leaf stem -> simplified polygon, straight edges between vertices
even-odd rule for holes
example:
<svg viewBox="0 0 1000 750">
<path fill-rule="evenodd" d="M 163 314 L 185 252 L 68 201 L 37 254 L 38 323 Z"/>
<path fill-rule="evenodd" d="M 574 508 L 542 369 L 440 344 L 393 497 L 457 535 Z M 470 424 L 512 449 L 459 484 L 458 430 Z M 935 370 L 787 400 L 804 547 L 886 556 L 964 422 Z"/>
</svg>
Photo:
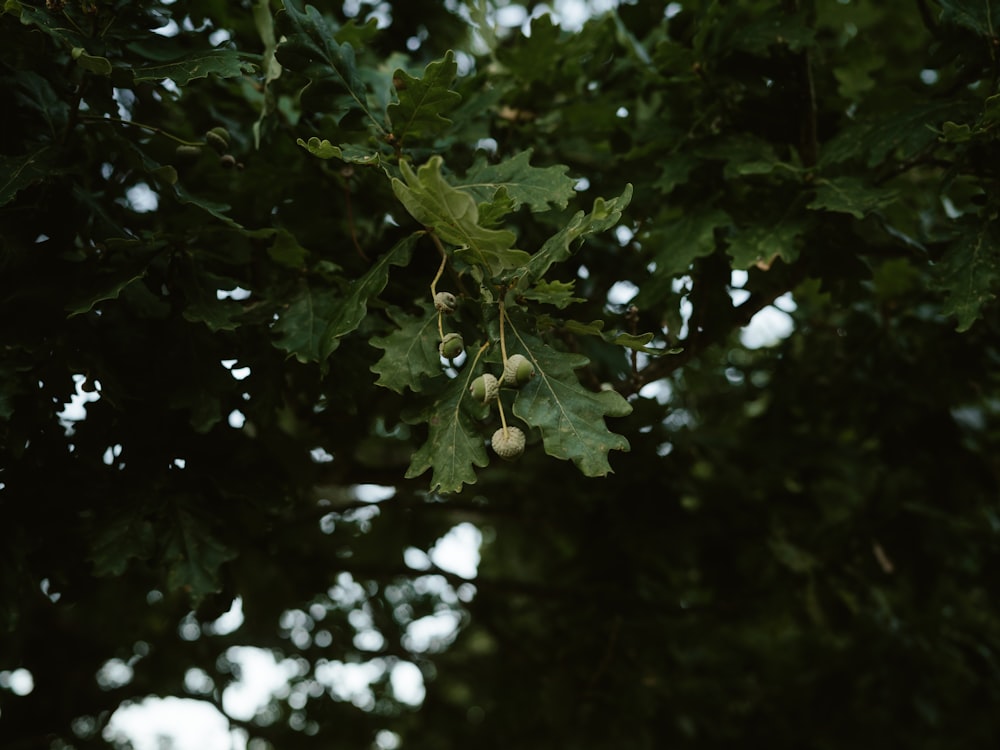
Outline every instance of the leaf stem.
<svg viewBox="0 0 1000 750">
<path fill-rule="evenodd" d="M 442 258 L 439 268 L 430 285 L 430 292 L 433 301 L 436 297 L 437 291 L 436 289 L 437 283 L 442 276 L 447 264 L 447 256 L 440 240 L 432 230 L 429 233 Z M 439 310 L 437 318 L 439 335 L 440 340 L 444 341 L 443 320 L 443 312 Z"/>
<path fill-rule="evenodd" d="M 442 275 L 446 267 L 447 261 L 447 255 L 441 242 L 437 235 L 432 231 L 428 232 L 442 257 L 441 263 L 437 272 L 431 283 L 430 288 L 432 297 L 436 295 L 436 286 Z"/>
<path fill-rule="evenodd" d="M 504 437 L 506 440 L 509 431 L 502 402 L 502 400 L 498 395 L 497 399 L 496 399 L 501 420 Z"/>
<path fill-rule="evenodd" d="M 508 359 L 505 338 L 505 327 L 506 321 L 504 300 L 501 298 L 498 302 L 499 317 L 501 354 L 504 367 L 505 367 Z"/>
</svg>

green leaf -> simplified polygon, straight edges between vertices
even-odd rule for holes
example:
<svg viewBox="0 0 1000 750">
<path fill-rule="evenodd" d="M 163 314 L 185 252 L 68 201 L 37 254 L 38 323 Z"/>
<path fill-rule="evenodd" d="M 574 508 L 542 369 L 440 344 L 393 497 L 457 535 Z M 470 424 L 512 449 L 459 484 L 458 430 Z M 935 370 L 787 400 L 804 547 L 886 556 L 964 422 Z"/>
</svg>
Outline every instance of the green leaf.
<svg viewBox="0 0 1000 750">
<path fill-rule="evenodd" d="M 414 172 L 406 161 L 400 165 L 405 182 L 393 177 L 392 186 L 397 197 L 416 220 L 433 230 L 443 241 L 458 246 L 457 255 L 467 262 L 487 270 L 490 275 L 496 275 L 506 269 L 516 268 L 527 262 L 528 254 L 512 248 L 516 238 L 512 231 L 485 229 L 480 224 L 476 203 L 471 195 L 450 185 L 441 174 L 443 160 L 436 155 Z"/>
<path fill-rule="evenodd" d="M 630 334 L 619 331 L 611 332 L 604 332 L 605 320 L 594 320 L 589 323 L 573 320 L 566 320 L 559 327 L 563 330 L 575 334 L 581 335 L 600 336 L 603 340 L 616 345 L 657 356 L 667 353 L 674 353 L 675 350 L 669 350 L 662 348 L 648 346 L 649 342 L 655 338 L 655 334 L 651 332 L 642 334 Z"/>
<path fill-rule="evenodd" d="M 131 559 L 149 559 L 155 547 L 156 538 L 152 523 L 135 512 L 128 512 L 103 524 L 90 540 L 90 552 L 87 558 L 93 563 L 93 573 L 98 576 L 119 576 L 125 573 Z"/>
<path fill-rule="evenodd" d="M 622 212 L 632 199 L 632 185 L 628 184 L 621 195 L 609 201 L 599 197 L 595 199 L 592 210 L 588 215 L 581 211 L 575 214 L 566 226 L 544 243 L 537 253 L 533 254 L 521 273 L 521 287 L 526 289 L 530 283 L 542 279 L 553 264 L 566 260 L 576 251 L 576 242 L 590 234 L 606 230 L 616 225 L 620 221 Z"/>
<path fill-rule="evenodd" d="M 303 268 L 306 259 L 309 255 L 309 251 L 301 245 L 290 231 L 283 229 L 273 230 L 273 242 L 267 250 L 268 256 L 277 263 L 290 268 Z"/>
<path fill-rule="evenodd" d="M 491 228 L 501 223 L 507 215 L 513 212 L 516 208 L 516 202 L 509 196 L 505 187 L 500 187 L 496 192 L 490 202 L 486 203 L 481 203 L 477 206 L 479 213 L 479 224 L 484 227 Z"/>
<path fill-rule="evenodd" d="M 390 266 L 404 266 L 409 264 L 413 247 L 422 234 L 414 233 L 401 240 L 391 249 L 379 258 L 362 277 L 350 283 L 346 297 L 339 301 L 333 309 L 333 314 L 320 339 L 319 346 L 319 353 L 321 360 L 327 357 L 339 346 L 339 339 L 358 328 L 366 315 L 368 302 L 383 291 L 388 282 Z"/>
<path fill-rule="evenodd" d="M 372 346 L 384 350 L 384 355 L 369 369 L 380 376 L 376 384 L 401 393 L 407 388 L 415 392 L 422 391 L 425 378 L 439 375 L 443 372 L 438 348 L 439 334 L 437 327 L 438 314 L 430 303 L 423 306 L 424 314 L 420 316 L 410 316 L 400 311 L 390 311 L 389 316 L 399 327 L 386 337 L 373 337 L 369 340 Z"/>
<path fill-rule="evenodd" d="M 839 177 L 831 179 L 820 179 L 816 181 L 816 197 L 808 204 L 809 208 L 850 214 L 859 220 L 869 213 L 892 203 L 898 194 L 894 190 L 885 188 L 874 188 L 866 186 L 860 177 Z"/>
<path fill-rule="evenodd" d="M 604 337 L 614 344 L 653 356 L 660 356 L 665 354 L 676 353 L 681 350 L 675 349 L 668 349 L 661 347 L 652 347 L 647 345 L 655 338 L 655 333 L 650 332 L 642 334 L 632 334 L 626 333 L 608 334 Z"/>
<path fill-rule="evenodd" d="M 365 113 L 380 132 L 384 134 L 386 129 L 373 114 L 368 105 L 366 87 L 357 69 L 354 49 L 349 42 L 338 43 L 335 29 L 314 6 L 308 5 L 303 9 L 300 0 L 284 0 L 284 10 L 276 18 L 277 35 L 285 38 L 278 46 L 276 53 L 278 61 L 286 68 L 302 73 L 313 81 L 312 86 L 331 86 L 346 93 L 346 98 L 334 103 L 333 109 L 341 116 L 351 109 L 357 109 Z"/>
<path fill-rule="evenodd" d="M 99 75 L 110 76 L 113 69 L 111 62 L 106 57 L 88 55 L 84 48 L 80 47 L 72 48 L 71 55 L 72 57 L 82 69 Z"/>
<path fill-rule="evenodd" d="M 244 311 L 243 306 L 237 301 L 230 299 L 219 300 L 214 298 L 203 297 L 190 301 L 183 311 L 184 320 L 203 323 L 212 331 L 231 331 L 239 328 Z"/>
<path fill-rule="evenodd" d="M 992 40 L 996 34 L 994 26 L 996 19 L 1000 19 L 1000 3 L 993 0 L 938 0 L 942 9 L 941 16 L 941 23 L 962 26 L 971 30 L 982 37 Z"/>
<path fill-rule="evenodd" d="M 261 128 L 267 116 L 275 110 L 275 97 L 270 84 L 281 76 L 282 68 L 276 57 L 277 40 L 274 29 L 274 20 L 269 0 L 253 0 L 252 11 L 254 23 L 263 46 L 263 50 L 261 66 L 264 75 L 263 82 L 263 96 L 261 102 L 260 112 L 256 121 L 252 127 L 255 148 L 260 149 Z"/>
<path fill-rule="evenodd" d="M 431 137 L 440 134 L 453 123 L 441 114 L 452 110 L 461 100 L 461 95 L 449 88 L 458 72 L 453 52 L 449 50 L 443 59 L 432 62 L 427 65 L 421 78 L 413 77 L 401 68 L 393 73 L 393 83 L 399 101 L 388 106 L 387 113 L 397 145 L 402 145 L 407 138 Z"/>
<path fill-rule="evenodd" d="M 427 421 L 429 430 L 428 440 L 413 454 L 406 478 L 414 478 L 432 468 L 430 490 L 437 492 L 459 492 L 464 484 L 474 484 L 476 480 L 475 467 L 484 467 L 489 463 L 484 441 L 479 424 L 489 413 L 488 407 L 474 401 L 468 393 L 476 369 L 468 366 L 460 376 L 452 380 L 443 393 L 414 420 L 406 420 L 412 424 Z"/>
<path fill-rule="evenodd" d="M 45 146 L 20 156 L 8 157 L 0 157 L 0 207 L 10 202 L 19 191 L 54 174 L 50 169 L 53 153 L 51 147 Z"/>
<path fill-rule="evenodd" d="M 984 103 L 981 125 L 985 128 L 989 128 L 1000 122 L 1000 94 L 996 94 L 987 98 Z"/>
<path fill-rule="evenodd" d="M 497 163 L 490 166 L 483 157 L 476 161 L 457 186 L 473 194 L 478 203 L 490 202 L 501 188 L 505 188 L 514 205 L 515 210 L 526 203 L 533 212 L 545 211 L 554 206 L 565 209 L 569 200 L 575 193 L 575 181 L 567 176 L 568 166 L 556 165 L 544 168 L 530 166 L 532 148 Z"/>
<path fill-rule="evenodd" d="M 16 6 L 21 23 L 25 25 L 35 26 L 50 36 L 61 47 L 75 48 L 83 46 L 86 40 L 83 34 L 70 23 L 67 23 L 62 14 L 50 13 L 44 8 L 18 2 Z"/>
<path fill-rule="evenodd" d="M 421 234 L 411 234 L 399 242 L 388 252 L 379 258 L 363 276 L 351 282 L 346 291 L 327 287 L 317 288 L 305 283 L 288 307 L 280 314 L 272 329 L 279 334 L 273 345 L 292 354 L 301 362 L 322 362 L 338 347 L 340 338 L 356 330 L 364 319 L 370 299 L 378 295 L 387 285 L 390 266 L 408 265 L 413 245 Z"/>
<path fill-rule="evenodd" d="M 99 303 L 103 301 L 117 299 L 123 290 L 136 281 L 144 277 L 145 269 L 140 270 L 124 269 L 118 272 L 108 274 L 106 278 L 102 278 L 103 284 L 99 290 L 89 292 L 82 297 L 70 303 L 66 307 L 69 318 L 89 312 Z"/>
<path fill-rule="evenodd" d="M 972 139 L 973 134 L 970 125 L 966 123 L 956 123 L 952 121 L 946 121 L 941 125 L 942 136 L 942 140 L 949 143 L 959 143 L 966 142 Z"/>
<path fill-rule="evenodd" d="M 34 71 L 20 69 L 12 79 L 5 78 L 3 83 L 13 95 L 14 106 L 24 106 L 34 111 L 45 121 L 47 133 L 51 136 L 55 136 L 66 126 L 70 109 L 69 104 L 56 92 L 51 82 Z"/>
<path fill-rule="evenodd" d="M 730 223 L 730 217 L 721 209 L 701 208 L 688 213 L 656 230 L 649 232 L 643 244 L 657 249 L 655 257 L 657 275 L 668 277 L 681 275 L 687 272 L 692 262 L 697 258 L 711 254 L 716 249 L 715 230 Z"/>
<path fill-rule="evenodd" d="M 195 517 L 188 509 L 174 504 L 173 522 L 168 528 L 164 540 L 163 557 L 168 566 L 167 573 L 167 588 L 172 591 L 185 590 L 195 606 L 207 595 L 222 590 L 218 571 L 225 562 L 235 558 L 237 553 L 219 541 L 213 534 L 204 520 Z"/>
<path fill-rule="evenodd" d="M 321 358 L 321 341 L 332 317 L 339 296 L 335 291 L 328 289 L 316 289 L 303 281 L 299 292 L 292 299 L 285 310 L 280 312 L 272 330 L 278 335 L 273 344 L 277 347 L 295 356 L 299 362 L 318 362 Z"/>
<path fill-rule="evenodd" d="M 563 322 L 561 326 L 562 329 L 571 333 L 585 335 L 601 335 L 603 332 L 605 321 L 599 319 L 585 323 L 581 321 L 569 319 Z"/>
<path fill-rule="evenodd" d="M 890 158 L 909 159 L 936 141 L 935 129 L 940 122 L 966 113 L 963 107 L 956 108 L 956 102 L 950 99 L 944 102 L 936 101 L 917 104 L 897 114 L 881 118 L 863 120 L 843 129 L 839 134 L 824 145 L 821 155 L 821 165 L 838 164 L 849 160 L 860 159 L 869 167 L 875 167 Z M 970 108 L 968 115 L 971 120 L 976 114 Z"/>
<path fill-rule="evenodd" d="M 235 229 L 243 230 L 243 226 L 224 213 L 232 207 L 227 204 L 209 200 L 192 194 L 182 185 L 178 183 L 172 186 L 173 191 L 180 202 L 197 207 Z"/>
<path fill-rule="evenodd" d="M 771 144 L 764 140 L 750 135 L 741 134 L 727 137 L 698 150 L 698 155 L 707 159 L 722 160 L 726 163 L 723 172 L 724 178 L 729 179 L 747 175 L 768 174 L 780 167 L 793 171 L 795 167 L 780 160 Z"/>
<path fill-rule="evenodd" d="M 983 306 L 994 298 L 994 292 L 1000 279 L 1000 224 L 996 221 L 988 221 L 980 224 L 966 224 L 949 249 L 935 267 L 936 281 L 938 287 L 945 291 L 946 297 L 942 312 L 956 316 L 958 320 L 957 331 L 967 331 L 980 316 Z"/>
<path fill-rule="evenodd" d="M 298 138 L 296 142 L 315 156 L 322 159 L 329 159 L 334 158 L 348 163 L 364 165 L 376 165 L 380 163 L 382 157 L 378 151 L 351 144 L 345 144 L 341 146 L 336 146 L 326 139 L 321 140 L 316 137 L 311 137 L 308 141 Z"/>
<path fill-rule="evenodd" d="M 531 288 L 523 292 L 521 296 L 529 300 L 541 303 L 554 305 L 558 309 L 564 309 L 571 304 L 586 301 L 582 298 L 573 296 L 575 285 L 575 280 L 567 282 L 554 280 L 552 281 L 539 281 Z"/>
<path fill-rule="evenodd" d="M 234 49 L 216 49 L 193 53 L 185 58 L 164 64 L 133 69 L 133 82 L 156 81 L 168 78 L 173 80 L 179 86 L 187 85 L 191 80 L 215 75 L 225 78 L 235 77 L 254 72 L 256 66 L 246 59 L 247 55 Z"/>
<path fill-rule="evenodd" d="M 521 334 L 511 326 L 517 340 L 536 370 L 536 376 L 518 391 L 513 408 L 514 414 L 531 426 L 540 430 L 546 452 L 552 456 L 573 461 L 584 475 L 594 477 L 613 473 L 607 457 L 610 450 L 628 451 L 630 447 L 625 437 L 608 431 L 604 421 L 606 416 L 619 417 L 631 414 L 632 408 L 620 394 L 612 390 L 596 392 L 588 391 L 581 386 L 573 371 L 588 364 L 590 360 L 580 355 L 556 351 L 536 338 Z"/>
<path fill-rule="evenodd" d="M 692 153 L 680 152 L 669 155 L 660 166 L 661 174 L 652 186 L 664 194 L 668 194 L 677 186 L 687 182 L 691 173 L 702 161 Z"/>
<path fill-rule="evenodd" d="M 798 257 L 799 251 L 795 241 L 803 232 L 803 227 L 797 223 L 780 223 L 776 225 L 761 226 L 757 225 L 741 229 L 728 238 L 728 253 L 733 259 L 732 268 L 738 270 L 748 269 L 755 266 L 767 270 L 778 256 L 787 263 L 791 263 Z"/>
</svg>

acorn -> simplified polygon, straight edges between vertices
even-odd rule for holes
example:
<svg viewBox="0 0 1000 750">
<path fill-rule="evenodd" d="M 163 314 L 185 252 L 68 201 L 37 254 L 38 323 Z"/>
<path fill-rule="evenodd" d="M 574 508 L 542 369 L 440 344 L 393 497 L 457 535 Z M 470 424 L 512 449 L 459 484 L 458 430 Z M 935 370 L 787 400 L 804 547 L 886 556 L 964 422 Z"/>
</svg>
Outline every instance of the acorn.
<svg viewBox="0 0 1000 750">
<path fill-rule="evenodd" d="M 523 453 L 526 442 L 526 438 L 524 432 L 516 426 L 509 426 L 496 430 L 492 436 L 491 443 L 494 452 L 500 457 L 506 460 L 512 460 L 518 457 Z"/>
<path fill-rule="evenodd" d="M 195 161 L 200 155 L 203 149 L 199 146 L 183 144 L 177 146 L 175 149 L 175 155 L 179 160 L 188 161 Z"/>
<path fill-rule="evenodd" d="M 215 126 L 205 133 L 205 140 L 208 145 L 221 155 L 226 153 L 230 144 L 230 136 L 228 130 L 220 126 Z"/>
<path fill-rule="evenodd" d="M 519 387 L 525 384 L 533 378 L 535 374 L 535 369 L 532 363 L 524 356 L 520 354 L 514 354 L 505 361 L 504 370 L 501 380 L 503 385 L 515 387 Z"/>
<path fill-rule="evenodd" d="M 449 292 L 437 292 L 434 296 L 434 305 L 436 310 L 441 313 L 450 314 L 456 309 L 457 301 L 455 295 Z"/>
<path fill-rule="evenodd" d="M 474 399 L 485 404 L 494 400 L 498 397 L 499 389 L 499 380 L 493 375 L 488 373 L 484 373 L 473 380 L 469 390 Z"/>
<path fill-rule="evenodd" d="M 464 341 L 460 333 L 447 333 L 439 345 L 439 352 L 442 357 L 450 360 L 454 359 L 464 352 Z"/>
</svg>

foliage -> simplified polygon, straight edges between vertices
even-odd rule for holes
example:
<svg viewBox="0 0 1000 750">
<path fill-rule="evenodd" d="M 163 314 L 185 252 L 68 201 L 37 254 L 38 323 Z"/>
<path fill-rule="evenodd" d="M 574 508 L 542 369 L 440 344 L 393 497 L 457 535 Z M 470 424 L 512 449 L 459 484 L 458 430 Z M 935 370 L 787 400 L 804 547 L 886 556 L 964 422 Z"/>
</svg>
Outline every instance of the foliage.
<svg viewBox="0 0 1000 750">
<path fill-rule="evenodd" d="M 229 718 L 261 747 L 385 746 L 388 730 L 403 747 L 876 747 L 989 747 L 1000 735 L 991 710 L 1000 697 L 1000 626 L 990 588 L 1000 558 L 998 332 L 998 70 L 995 3 L 976 0 L 623 3 L 570 32 L 542 13 L 521 30 L 496 27 L 490 3 L 414 2 L 372 3 L 8 0 L 0 12 L 0 73 L 8 96 L 0 149 L 0 630 L 0 675 L 27 668 L 35 689 L 17 696 L 0 680 L 0 744 L 10 748 L 115 746 L 105 727 L 117 707 L 149 695 L 187 695 L 217 705 L 238 671 L 232 646 L 259 645 L 297 665 L 288 690 L 252 719 Z M 420 555 L 459 522 L 483 534 L 479 574 L 471 582 Z M 530 360 L 535 377 L 480 404 L 468 386 L 518 353 Z M 792 311 L 793 333 L 762 347 L 740 336 L 745 325 L 780 299 Z M 321 675 L 348 662 L 374 668 L 370 693 L 346 694 Z M 418 664 L 428 692 L 416 711 L 391 683 L 395 666 Z M 491 453 L 490 435 L 510 424 L 527 433 L 526 453 L 511 464 Z M 436 615 L 461 623 L 444 642 L 420 643 L 413 624 Z M 212 624 L 240 597 L 245 622 L 233 633 Z M 449 332 L 461 334 L 465 352 L 448 359 L 437 348 Z M 129 679 L 108 679 L 111 659 L 128 664 Z"/>
</svg>

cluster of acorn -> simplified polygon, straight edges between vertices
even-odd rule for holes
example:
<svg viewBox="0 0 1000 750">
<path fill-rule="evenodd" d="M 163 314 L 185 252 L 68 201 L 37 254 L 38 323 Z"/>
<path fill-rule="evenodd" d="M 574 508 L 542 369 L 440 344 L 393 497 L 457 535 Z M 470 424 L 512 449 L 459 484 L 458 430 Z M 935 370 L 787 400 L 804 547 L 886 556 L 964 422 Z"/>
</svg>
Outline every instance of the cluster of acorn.
<svg viewBox="0 0 1000 750">
<path fill-rule="evenodd" d="M 212 148 L 219 156 L 219 163 L 222 167 L 242 169 L 244 165 L 235 158 L 229 151 L 231 139 L 227 129 L 217 125 L 205 133 L 205 144 Z M 203 149 L 201 145 L 187 144 L 181 144 L 174 150 L 178 158 L 192 160 L 200 156 Z"/>
<path fill-rule="evenodd" d="M 535 368 L 527 358 L 520 354 L 513 354 L 505 360 L 503 373 L 499 379 L 491 373 L 485 373 L 478 376 L 471 383 L 470 392 L 474 399 L 486 404 L 496 400 L 500 409 L 503 426 L 494 432 L 491 439 L 491 445 L 498 456 L 508 460 L 515 459 L 523 453 L 527 437 L 520 428 L 506 424 L 499 399 L 499 391 L 502 386 L 518 388 L 530 381 L 535 376 Z"/>
<path fill-rule="evenodd" d="M 535 368 L 527 358 L 519 353 L 505 358 L 503 374 L 499 378 L 489 373 L 480 374 L 471 382 L 470 391 L 471 396 L 481 403 L 486 404 L 496 401 L 500 410 L 503 426 L 492 434 L 491 444 L 497 455 L 508 460 L 513 460 L 523 453 L 526 441 L 525 433 L 519 427 L 507 425 L 499 398 L 499 391 L 502 386 L 518 388 L 530 381 L 535 375 Z M 441 328 L 441 340 L 439 344 L 439 354 L 450 361 L 464 353 L 464 341 L 461 335 L 455 332 L 444 334 Z M 457 302 L 455 295 L 448 292 L 435 292 L 434 297 L 434 305 L 440 317 L 454 312 Z"/>
</svg>

